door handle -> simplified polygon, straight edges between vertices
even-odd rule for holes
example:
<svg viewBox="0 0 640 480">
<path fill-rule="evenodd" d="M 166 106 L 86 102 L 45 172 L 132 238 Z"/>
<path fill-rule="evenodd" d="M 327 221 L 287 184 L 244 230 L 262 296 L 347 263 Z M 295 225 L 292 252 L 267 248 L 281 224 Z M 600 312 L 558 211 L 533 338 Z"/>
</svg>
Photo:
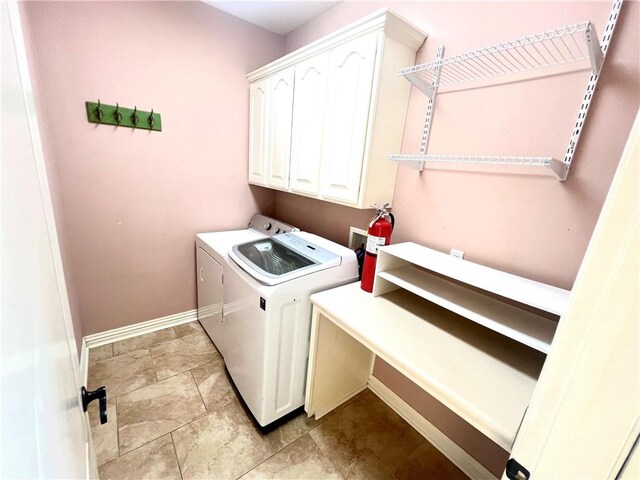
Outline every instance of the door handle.
<svg viewBox="0 0 640 480">
<path fill-rule="evenodd" d="M 106 387 L 103 386 L 93 391 L 88 391 L 83 385 L 81 388 L 81 392 L 83 411 L 86 412 L 88 408 L 89 403 L 97 399 L 99 400 L 100 423 L 103 424 L 107 423 L 107 398 Z"/>
<path fill-rule="evenodd" d="M 200 267 L 200 281 L 204 281 L 204 276 L 203 267 Z"/>
</svg>

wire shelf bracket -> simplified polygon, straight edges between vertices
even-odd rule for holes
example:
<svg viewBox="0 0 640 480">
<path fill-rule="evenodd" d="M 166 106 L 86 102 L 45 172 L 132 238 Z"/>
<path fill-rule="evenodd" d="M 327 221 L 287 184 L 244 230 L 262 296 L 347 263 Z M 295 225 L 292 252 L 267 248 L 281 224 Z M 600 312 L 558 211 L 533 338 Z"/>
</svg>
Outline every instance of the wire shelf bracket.
<svg viewBox="0 0 640 480">
<path fill-rule="evenodd" d="M 575 125 L 570 138 L 563 162 L 564 162 L 568 171 L 570 169 L 573 158 L 591 103 L 600 75 L 601 67 L 609 47 L 611 40 L 620 12 L 622 6 L 623 0 L 614 0 L 604 32 L 601 44 L 601 51 L 602 55 L 599 68 L 591 74 L 578 113 Z"/>
<path fill-rule="evenodd" d="M 560 181 L 566 181 L 574 155 L 621 8 L 623 0 L 614 0 L 601 42 L 599 42 L 594 24 L 588 20 L 449 57 L 443 57 L 444 45 L 438 47 L 435 60 L 396 71 L 398 76 L 403 76 L 428 97 L 427 111 L 420 146 L 420 155 L 389 154 L 387 158 L 423 172 L 426 163 L 439 164 L 448 163 L 461 164 L 542 167 Z M 579 70 L 586 66 L 592 70 L 563 161 L 550 157 L 431 155 L 426 155 L 438 88 L 445 88 L 449 91 L 462 88 L 467 84 L 494 84 L 503 77 L 514 76 L 520 79 L 536 78 L 557 73 Z"/>
<path fill-rule="evenodd" d="M 433 112 L 435 104 L 437 89 L 437 85 L 440 75 L 440 68 L 436 68 L 435 75 L 433 81 L 430 87 L 433 95 L 428 98 L 426 116 L 421 139 L 420 154 L 425 156 L 430 134 Z M 436 59 L 442 59 L 444 52 L 444 46 L 441 45 L 437 48 Z M 423 165 L 421 165 L 418 170 L 422 171 Z"/>
</svg>

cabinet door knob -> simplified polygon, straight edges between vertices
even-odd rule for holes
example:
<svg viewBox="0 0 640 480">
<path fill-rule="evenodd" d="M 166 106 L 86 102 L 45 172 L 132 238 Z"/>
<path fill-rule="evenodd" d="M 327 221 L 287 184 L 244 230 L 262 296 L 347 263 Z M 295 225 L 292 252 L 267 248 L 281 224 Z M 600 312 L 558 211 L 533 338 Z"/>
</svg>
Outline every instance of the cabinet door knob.
<svg viewBox="0 0 640 480">
<path fill-rule="evenodd" d="M 200 267 L 200 281 L 204 281 L 204 271 L 203 267 Z"/>
</svg>

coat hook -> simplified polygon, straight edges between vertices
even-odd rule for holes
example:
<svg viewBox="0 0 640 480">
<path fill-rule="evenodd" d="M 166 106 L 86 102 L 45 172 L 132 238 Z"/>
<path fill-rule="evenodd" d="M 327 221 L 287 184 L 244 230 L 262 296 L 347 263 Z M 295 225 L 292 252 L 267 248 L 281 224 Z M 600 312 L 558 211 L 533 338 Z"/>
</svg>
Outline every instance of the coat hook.
<svg viewBox="0 0 640 480">
<path fill-rule="evenodd" d="M 134 106 L 134 110 L 130 118 L 134 126 L 137 126 L 139 122 L 139 117 L 137 114 L 137 106 Z"/>
<path fill-rule="evenodd" d="M 116 107 L 116 109 L 114 113 L 114 116 L 117 123 L 120 124 L 122 120 L 122 115 L 119 111 L 119 105 L 117 102 Z"/>
<path fill-rule="evenodd" d="M 95 110 L 94 111 L 95 115 L 98 120 L 98 122 L 101 122 L 104 116 L 104 113 L 102 109 L 100 108 L 101 106 L 100 100 L 98 98 L 98 104 Z"/>
<path fill-rule="evenodd" d="M 147 122 L 150 128 L 153 128 L 155 124 L 155 120 L 153 117 L 153 108 L 147 119 Z"/>
</svg>

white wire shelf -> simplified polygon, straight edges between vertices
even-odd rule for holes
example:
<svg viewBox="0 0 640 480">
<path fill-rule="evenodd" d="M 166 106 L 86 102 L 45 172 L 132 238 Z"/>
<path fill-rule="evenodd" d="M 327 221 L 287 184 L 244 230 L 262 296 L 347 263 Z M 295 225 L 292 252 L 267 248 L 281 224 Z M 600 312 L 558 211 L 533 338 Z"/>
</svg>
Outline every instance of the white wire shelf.
<svg viewBox="0 0 640 480">
<path fill-rule="evenodd" d="M 589 20 L 551 30 L 449 57 L 439 59 L 399 70 L 397 74 L 403 76 L 424 93 L 431 98 L 438 87 L 454 87 L 461 84 L 494 79 L 505 76 L 529 72 L 531 78 L 555 73 L 548 70 L 551 66 L 559 68 L 578 62 L 588 62 L 593 74 L 598 74 L 603 61 L 603 53 L 596 35 L 595 27 Z"/>
<path fill-rule="evenodd" d="M 463 165 L 461 164 L 483 165 L 501 167 L 509 167 L 508 171 L 513 172 L 512 166 L 516 170 L 521 167 L 528 167 L 552 175 L 560 181 L 566 180 L 569 168 L 569 166 L 561 161 L 551 157 L 529 157 L 507 156 L 474 156 L 452 155 L 432 155 L 410 154 L 390 154 L 387 158 L 417 170 L 421 171 L 426 167 L 431 165 L 456 164 Z"/>
</svg>

